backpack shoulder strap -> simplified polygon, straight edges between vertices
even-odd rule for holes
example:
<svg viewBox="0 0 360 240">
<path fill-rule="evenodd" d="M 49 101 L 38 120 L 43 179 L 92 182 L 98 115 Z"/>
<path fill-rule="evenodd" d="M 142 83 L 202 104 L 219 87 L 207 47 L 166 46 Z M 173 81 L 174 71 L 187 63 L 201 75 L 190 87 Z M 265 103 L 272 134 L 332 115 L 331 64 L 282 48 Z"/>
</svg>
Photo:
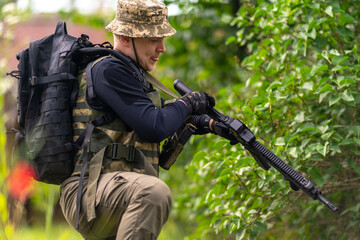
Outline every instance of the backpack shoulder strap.
<svg viewBox="0 0 360 240">
<path fill-rule="evenodd" d="M 111 57 L 110 55 L 106 55 L 108 56 L 104 56 L 97 59 L 96 60 L 89 63 L 88 64 L 85 70 L 87 86 L 87 95 L 89 99 L 94 99 L 96 96 L 94 89 L 94 84 L 91 71 L 95 64 L 103 60 L 103 59 Z"/>
</svg>

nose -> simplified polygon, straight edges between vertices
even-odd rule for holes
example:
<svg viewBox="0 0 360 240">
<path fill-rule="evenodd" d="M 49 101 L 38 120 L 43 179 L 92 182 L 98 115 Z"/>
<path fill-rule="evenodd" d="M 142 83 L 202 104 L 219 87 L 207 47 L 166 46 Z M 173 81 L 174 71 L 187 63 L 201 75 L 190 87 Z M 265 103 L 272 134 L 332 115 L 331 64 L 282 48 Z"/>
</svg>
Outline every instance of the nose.
<svg viewBox="0 0 360 240">
<path fill-rule="evenodd" d="M 165 45 L 163 39 L 160 39 L 157 49 L 158 52 L 162 52 L 161 53 L 166 51 Z"/>
</svg>

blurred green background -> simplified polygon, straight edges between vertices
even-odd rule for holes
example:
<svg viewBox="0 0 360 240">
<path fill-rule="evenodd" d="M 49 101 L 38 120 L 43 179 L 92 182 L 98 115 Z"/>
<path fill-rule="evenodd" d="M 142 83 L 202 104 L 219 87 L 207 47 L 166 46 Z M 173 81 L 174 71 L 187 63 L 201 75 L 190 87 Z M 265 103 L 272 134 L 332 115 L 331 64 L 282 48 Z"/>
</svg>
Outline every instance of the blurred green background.
<svg viewBox="0 0 360 240">
<path fill-rule="evenodd" d="M 170 8 L 170 22 L 177 31 L 176 35 L 166 40 L 166 53 L 161 57 L 154 75 L 170 88 L 175 79 L 181 79 L 193 89 L 206 91 L 215 97 L 217 109 L 231 117 L 241 119 L 253 132 L 257 139 L 305 177 L 312 180 L 322 191 L 325 197 L 339 207 L 338 215 L 333 213 L 318 201 L 313 200 L 303 193 L 292 191 L 280 173 L 273 169 L 266 171 L 259 167 L 249 153 L 239 144 L 234 146 L 214 135 L 192 137 L 175 165 L 168 171 L 162 171 L 160 177 L 172 188 L 173 206 L 170 218 L 164 227 L 159 240 L 198 239 L 358 239 L 360 235 L 360 133 L 359 107 L 360 101 L 359 29 L 360 9 L 358 0 L 331 1 L 327 0 L 181 0 L 177 1 L 164 1 Z M 0 0 L 0 72 L 2 77 L 0 83 L 0 189 L 0 239 L 32 239 L 81 239 L 80 235 L 66 223 L 58 206 L 59 187 L 36 182 L 31 185 L 29 197 L 17 201 L 9 193 L 7 180 L 19 160 L 11 158 L 15 135 L 12 128 L 16 128 L 16 81 L 4 74 L 16 68 L 15 54 L 22 49 L 31 41 L 53 33 L 57 21 L 67 21 L 69 35 L 78 36 L 82 33 L 87 33 L 94 44 L 112 40 L 111 35 L 103 29 L 115 16 L 116 0 L 70 1 Z"/>
</svg>

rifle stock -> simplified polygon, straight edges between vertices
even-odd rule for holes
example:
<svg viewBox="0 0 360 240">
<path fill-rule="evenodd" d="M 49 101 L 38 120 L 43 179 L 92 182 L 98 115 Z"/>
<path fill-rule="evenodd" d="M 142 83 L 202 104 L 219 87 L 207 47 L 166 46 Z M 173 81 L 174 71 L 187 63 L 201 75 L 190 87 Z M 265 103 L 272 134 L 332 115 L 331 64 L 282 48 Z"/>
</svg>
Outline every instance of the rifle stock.
<svg viewBox="0 0 360 240">
<path fill-rule="evenodd" d="M 263 145 L 257 141 L 255 136 L 245 124 L 239 120 L 231 118 L 221 113 L 214 108 L 210 108 L 207 113 L 211 118 L 219 122 L 223 123 L 226 127 L 236 138 L 251 154 L 260 166 L 265 170 L 269 170 L 271 166 L 273 167 L 283 175 L 285 180 L 289 181 L 291 188 L 296 191 L 300 189 L 313 199 L 318 200 L 325 204 L 330 209 L 335 212 L 339 209 L 335 206 L 322 195 L 320 190 L 310 181 L 305 178 L 288 165 Z M 176 80 L 174 83 L 174 88 L 182 95 L 193 90 L 180 80 Z"/>
</svg>

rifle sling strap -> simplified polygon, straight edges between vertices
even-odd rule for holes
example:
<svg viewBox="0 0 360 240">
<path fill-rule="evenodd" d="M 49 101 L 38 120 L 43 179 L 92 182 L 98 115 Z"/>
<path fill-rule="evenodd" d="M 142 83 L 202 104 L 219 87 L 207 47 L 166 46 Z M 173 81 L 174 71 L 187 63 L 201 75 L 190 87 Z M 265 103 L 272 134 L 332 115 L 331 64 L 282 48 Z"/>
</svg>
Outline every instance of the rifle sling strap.
<svg viewBox="0 0 360 240">
<path fill-rule="evenodd" d="M 145 71 L 146 80 L 153 85 L 158 88 L 162 91 L 171 96 L 175 98 L 176 99 L 180 98 L 174 93 L 170 90 L 164 85 L 149 73 Z"/>
</svg>

